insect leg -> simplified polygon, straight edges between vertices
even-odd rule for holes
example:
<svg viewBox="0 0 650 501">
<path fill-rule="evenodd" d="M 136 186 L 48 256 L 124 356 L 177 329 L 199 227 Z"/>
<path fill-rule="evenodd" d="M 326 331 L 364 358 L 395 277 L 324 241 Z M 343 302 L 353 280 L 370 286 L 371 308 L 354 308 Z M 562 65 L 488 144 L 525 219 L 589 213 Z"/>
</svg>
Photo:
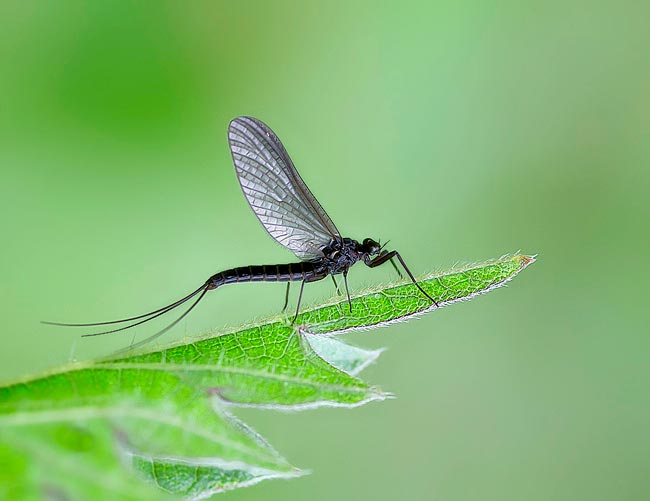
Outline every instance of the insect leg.
<svg viewBox="0 0 650 501">
<path fill-rule="evenodd" d="M 341 293 L 341 292 L 337 283 L 335 279 L 334 275 L 330 275 L 334 284 L 336 291 L 336 293 L 340 295 Z"/>
<path fill-rule="evenodd" d="M 301 284 L 298 301 L 297 303 L 296 310 L 294 317 L 291 323 L 294 324 L 297 318 L 301 301 L 306 280 L 302 280 Z"/>
<path fill-rule="evenodd" d="M 287 286 L 285 296 L 285 301 L 282 311 L 283 314 L 285 312 L 288 305 L 289 295 L 290 285 L 291 281 L 287 282 Z"/>
<path fill-rule="evenodd" d="M 382 264 L 388 261 L 392 262 L 392 258 L 395 257 L 400 261 L 400 263 L 408 275 L 415 286 L 429 299 L 437 306 L 439 306 L 438 302 L 434 299 L 426 292 L 422 288 L 418 283 L 404 261 L 399 252 L 395 251 L 389 251 L 381 254 L 368 264 L 369 267 L 373 268 Z"/>
<path fill-rule="evenodd" d="M 402 272 L 399 269 L 396 264 L 394 260 L 391 257 L 390 262 L 400 278 L 403 278 Z"/>
<path fill-rule="evenodd" d="M 324 279 L 328 273 L 319 272 L 312 275 L 311 274 L 307 276 L 302 280 L 295 314 L 291 324 L 294 324 L 296 320 L 298 315 L 304 289 L 305 283 L 318 281 Z"/>
<path fill-rule="evenodd" d="M 346 290 L 350 313 L 352 312 L 352 307 L 350 295 L 349 291 L 347 278 L 348 270 L 346 269 L 343 273 L 345 288 Z"/>
</svg>

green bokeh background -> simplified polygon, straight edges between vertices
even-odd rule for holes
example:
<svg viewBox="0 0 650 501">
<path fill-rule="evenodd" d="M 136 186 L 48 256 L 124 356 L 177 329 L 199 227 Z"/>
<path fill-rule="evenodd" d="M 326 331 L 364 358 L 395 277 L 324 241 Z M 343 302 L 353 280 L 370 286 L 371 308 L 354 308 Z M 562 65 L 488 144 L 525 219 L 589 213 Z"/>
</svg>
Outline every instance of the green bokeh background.
<svg viewBox="0 0 650 501">
<path fill-rule="evenodd" d="M 308 184 L 346 236 L 390 239 L 416 273 L 514 252 L 539 253 L 539 261 L 503 290 L 408 323 L 348 337 L 354 344 L 390 348 L 364 376 L 399 398 L 351 410 L 327 409 L 293 414 L 247 411 L 239 413 L 295 464 L 314 471 L 299 480 L 267 482 L 222 496 L 226 499 L 305 499 L 574 500 L 647 499 L 650 494 L 648 272 L 650 160 L 649 8 L 645 2 L 299 2 L 8 2 L 0 4 L 0 169 L 2 349 L 0 376 L 6 379 L 107 352 L 131 342 L 130 335 L 80 341 L 77 331 L 42 326 L 38 320 L 93 321 L 146 312 L 187 293 L 213 272 L 235 265 L 286 262 L 293 256 L 270 240 L 248 208 L 234 176 L 225 133 L 229 119 L 246 113 L 263 119 L 280 135 Z M 167 340 L 278 312 L 285 289 L 275 283 L 217 290 Z M 391 271 L 354 268 L 350 280 L 354 289 L 391 279 Z M 307 301 L 329 298 L 333 289 L 329 282 L 308 287 Z"/>
</svg>

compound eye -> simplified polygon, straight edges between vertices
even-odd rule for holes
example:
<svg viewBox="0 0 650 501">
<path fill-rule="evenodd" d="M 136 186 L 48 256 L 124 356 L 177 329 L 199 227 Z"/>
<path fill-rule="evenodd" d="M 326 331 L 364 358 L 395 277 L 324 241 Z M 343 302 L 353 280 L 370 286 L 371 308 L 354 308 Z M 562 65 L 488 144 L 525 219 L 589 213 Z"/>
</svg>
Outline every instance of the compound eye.
<svg viewBox="0 0 650 501">
<path fill-rule="evenodd" d="M 377 242 L 370 238 L 366 238 L 363 242 L 363 246 L 368 254 L 373 255 L 377 254 L 380 250 L 380 246 Z"/>
</svg>

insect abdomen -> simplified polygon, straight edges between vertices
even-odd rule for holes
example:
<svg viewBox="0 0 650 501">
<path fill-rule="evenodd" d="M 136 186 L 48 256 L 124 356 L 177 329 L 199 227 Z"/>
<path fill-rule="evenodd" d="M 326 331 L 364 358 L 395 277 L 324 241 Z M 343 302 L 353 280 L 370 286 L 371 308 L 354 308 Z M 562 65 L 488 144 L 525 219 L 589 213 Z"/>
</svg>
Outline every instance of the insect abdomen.
<svg viewBox="0 0 650 501">
<path fill-rule="evenodd" d="M 279 282 L 308 280 L 316 275 L 314 264 L 306 262 L 293 263 L 276 265 L 258 265 L 246 266 L 234 268 L 218 273 L 211 277 L 209 281 L 212 289 L 226 284 L 248 282 Z"/>
</svg>

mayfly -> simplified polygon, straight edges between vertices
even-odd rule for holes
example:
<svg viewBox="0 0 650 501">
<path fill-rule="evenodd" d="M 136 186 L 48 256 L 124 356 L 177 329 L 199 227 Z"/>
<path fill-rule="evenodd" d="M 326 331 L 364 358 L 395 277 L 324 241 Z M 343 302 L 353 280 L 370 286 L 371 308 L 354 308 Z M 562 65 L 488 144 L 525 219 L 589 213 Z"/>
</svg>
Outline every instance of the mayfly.
<svg viewBox="0 0 650 501">
<path fill-rule="evenodd" d="M 164 329 L 138 343 L 140 345 L 150 341 L 170 330 L 195 308 L 207 292 L 227 284 L 250 282 L 287 282 L 284 310 L 287 306 L 290 282 L 301 281 L 300 291 L 293 321 L 297 318 L 305 284 L 332 276 L 336 287 L 335 275 L 342 274 L 349 306 L 352 310 L 347 278 L 350 267 L 360 261 L 372 269 L 389 261 L 401 276 L 394 259 L 398 260 L 419 291 L 437 306 L 437 302 L 420 286 L 398 252 L 385 250 L 383 245 L 371 238 L 360 241 L 344 238 L 302 179 L 283 145 L 273 131 L 261 121 L 251 117 L 237 117 L 229 123 L 228 140 L 239 184 L 251 208 L 271 237 L 296 255 L 301 261 L 287 264 L 242 266 L 226 270 L 213 275 L 195 291 L 171 304 L 145 314 L 113 321 L 76 324 L 52 322 L 43 322 L 51 325 L 87 327 L 131 323 L 118 328 L 84 335 L 95 336 L 122 331 L 150 321 L 197 297 L 187 310 Z"/>
</svg>

